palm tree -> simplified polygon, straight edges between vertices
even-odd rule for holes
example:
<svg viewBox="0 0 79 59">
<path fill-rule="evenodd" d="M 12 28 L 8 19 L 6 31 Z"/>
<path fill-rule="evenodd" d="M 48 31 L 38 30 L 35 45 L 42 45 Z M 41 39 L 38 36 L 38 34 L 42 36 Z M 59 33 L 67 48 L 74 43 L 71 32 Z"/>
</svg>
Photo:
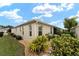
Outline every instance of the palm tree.
<svg viewBox="0 0 79 59">
<path fill-rule="evenodd" d="M 78 24 L 76 20 L 77 18 L 78 17 L 73 17 L 71 18 L 65 18 L 64 23 L 64 27 L 70 32 L 72 28 L 76 26 Z"/>
</svg>

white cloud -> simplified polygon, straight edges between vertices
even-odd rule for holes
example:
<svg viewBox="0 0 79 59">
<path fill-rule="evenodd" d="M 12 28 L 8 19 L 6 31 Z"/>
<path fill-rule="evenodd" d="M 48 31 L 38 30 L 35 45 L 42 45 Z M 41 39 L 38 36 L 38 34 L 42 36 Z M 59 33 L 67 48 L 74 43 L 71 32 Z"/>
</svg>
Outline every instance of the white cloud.
<svg viewBox="0 0 79 59">
<path fill-rule="evenodd" d="M 65 8 L 67 10 L 71 10 L 73 8 L 74 4 L 72 3 L 63 3 L 63 5 L 62 3 L 60 7 L 64 9 Z"/>
<path fill-rule="evenodd" d="M 75 16 L 73 15 L 67 18 L 69 18 L 69 19 Z"/>
<path fill-rule="evenodd" d="M 47 17 L 51 17 L 54 16 L 50 13 L 47 13 L 41 16 Z"/>
<path fill-rule="evenodd" d="M 1 3 L 3 2 L 0 3 L 0 8 L 5 6 L 9 6 L 13 4 L 11 3 L 5 2 Z"/>
<path fill-rule="evenodd" d="M 78 18 L 76 19 L 78 23 L 79 21 L 79 10 L 76 15 Z"/>
<path fill-rule="evenodd" d="M 71 18 L 75 16 L 76 17 L 77 17 L 76 21 L 79 22 L 79 11 L 74 15 L 72 15 L 68 18 Z"/>
<path fill-rule="evenodd" d="M 42 19 L 42 17 L 52 17 L 54 15 L 50 14 L 43 14 L 45 15 L 36 16 L 31 19 Z"/>
<path fill-rule="evenodd" d="M 59 27 L 64 29 L 64 27 L 63 20 L 56 20 L 58 21 L 53 21 L 50 23 L 49 24 Z"/>
<path fill-rule="evenodd" d="M 20 20 L 15 20 L 16 23 L 21 24 L 22 23 L 27 22 L 27 20 L 19 19 Z"/>
<path fill-rule="evenodd" d="M 49 3 L 46 3 L 38 5 L 37 6 L 33 8 L 32 12 L 35 13 L 40 13 L 45 14 L 46 13 L 50 13 L 62 10 L 62 8 L 58 7 L 55 5 L 50 5 Z"/>
<path fill-rule="evenodd" d="M 79 16 L 79 10 L 76 15 L 78 18 Z"/>
<path fill-rule="evenodd" d="M 51 7 L 48 3 L 44 4 L 41 4 L 33 8 L 32 12 L 34 13 L 38 13 L 42 15 L 35 17 L 33 18 L 37 18 L 48 17 L 52 17 L 52 16 L 51 12 L 52 14 Z M 55 9 L 55 6 L 54 7 Z"/>
<path fill-rule="evenodd" d="M 6 17 L 10 19 L 21 19 L 23 18 L 16 13 L 20 11 L 20 9 L 13 9 L 15 10 L 6 11 L 2 11 L 0 12 L 0 16 L 2 16 Z"/>
<path fill-rule="evenodd" d="M 68 4 L 67 9 L 67 10 L 71 10 L 73 8 L 74 4 Z"/>
<path fill-rule="evenodd" d="M 73 8 L 74 4 L 66 3 L 65 3 L 58 5 L 52 5 L 48 3 L 43 3 L 45 4 L 41 4 L 34 7 L 32 11 L 33 13 L 42 14 L 44 18 L 45 17 L 52 17 L 53 13 L 55 12 L 59 12 L 65 10 L 71 10 Z"/>
<path fill-rule="evenodd" d="M 18 12 L 21 10 L 19 9 L 15 9 L 13 10 L 5 11 L 1 11 L 0 14 L 0 16 L 2 16 L 11 20 L 13 20 L 17 23 L 25 22 L 25 21 L 22 16 L 18 15 Z"/>
<path fill-rule="evenodd" d="M 41 17 L 40 16 L 36 16 L 31 19 L 41 19 Z"/>
</svg>

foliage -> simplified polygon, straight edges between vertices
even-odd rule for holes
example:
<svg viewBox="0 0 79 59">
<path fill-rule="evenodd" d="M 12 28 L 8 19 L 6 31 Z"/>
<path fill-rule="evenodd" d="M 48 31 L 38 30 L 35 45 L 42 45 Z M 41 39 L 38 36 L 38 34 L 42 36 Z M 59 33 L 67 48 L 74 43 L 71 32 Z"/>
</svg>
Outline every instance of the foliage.
<svg viewBox="0 0 79 59">
<path fill-rule="evenodd" d="M 13 26 L 9 25 L 3 27 L 7 28 L 15 28 Z"/>
<path fill-rule="evenodd" d="M 22 36 L 18 35 L 15 36 L 16 35 L 14 35 L 16 39 L 18 40 L 22 40 L 23 39 Z"/>
<path fill-rule="evenodd" d="M 69 34 L 73 37 L 77 37 L 75 35 L 75 33 L 72 29 L 70 32 L 68 30 L 64 30 L 63 33 L 65 34 Z"/>
<path fill-rule="evenodd" d="M 76 20 L 77 18 L 78 17 L 73 17 L 71 18 L 67 19 L 69 18 L 65 18 L 64 23 L 64 27 L 67 29 L 65 33 L 69 34 L 73 37 L 75 37 L 75 32 L 71 31 L 74 30 L 72 28 L 76 26 L 78 24 Z"/>
<path fill-rule="evenodd" d="M 5 32 L 0 32 L 0 37 L 2 37 L 4 33 Z"/>
<path fill-rule="evenodd" d="M 50 55 L 57 56 L 79 56 L 79 40 L 73 37 L 69 34 L 62 34 L 60 37 L 59 35 L 54 37 L 52 40 L 51 44 L 52 48 L 52 51 Z"/>
<path fill-rule="evenodd" d="M 11 29 L 9 28 L 7 31 L 7 33 L 11 33 Z"/>
<path fill-rule="evenodd" d="M 71 18 L 67 19 L 69 18 L 65 18 L 64 23 L 64 27 L 68 29 L 69 33 L 70 31 L 73 27 L 77 25 L 77 20 L 76 22 L 77 17 L 73 17 Z"/>
<path fill-rule="evenodd" d="M 53 38 L 53 34 L 46 34 L 45 36 L 47 37 L 50 42 L 50 38 L 51 40 Z"/>
<path fill-rule="evenodd" d="M 0 26 L 1 28 L 5 28 L 5 26 L 1 25 Z"/>
<path fill-rule="evenodd" d="M 10 25 L 4 26 L 4 25 L 0 25 L 1 28 L 13 28 L 15 27 Z"/>
<path fill-rule="evenodd" d="M 16 38 L 16 35 L 14 33 L 10 33 L 11 36 L 15 38 Z"/>
<path fill-rule="evenodd" d="M 23 39 L 22 36 L 14 34 L 15 33 L 7 33 L 18 40 L 22 40 Z"/>
<path fill-rule="evenodd" d="M 24 55 L 24 46 L 17 41 L 16 39 L 9 35 L 7 35 L 0 38 L 0 56 L 20 56 Z"/>
<path fill-rule="evenodd" d="M 43 36 L 38 36 L 32 43 L 29 48 L 30 51 L 35 53 L 39 55 L 40 53 L 46 51 L 48 48 L 47 41 L 48 41 L 47 37 Z"/>
</svg>

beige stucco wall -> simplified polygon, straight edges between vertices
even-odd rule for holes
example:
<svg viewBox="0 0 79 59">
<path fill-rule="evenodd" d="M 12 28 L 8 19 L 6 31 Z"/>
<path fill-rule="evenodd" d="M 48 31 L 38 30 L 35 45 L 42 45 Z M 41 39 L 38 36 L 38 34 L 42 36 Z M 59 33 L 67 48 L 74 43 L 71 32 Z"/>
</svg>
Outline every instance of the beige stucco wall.
<svg viewBox="0 0 79 59">
<path fill-rule="evenodd" d="M 24 26 L 24 39 L 32 39 L 36 37 L 36 24 L 34 23 L 30 24 Z M 32 36 L 29 36 L 29 25 L 33 26 L 32 27 Z"/>
<path fill-rule="evenodd" d="M 31 39 L 35 37 L 36 37 L 36 24 L 35 23 L 31 24 L 25 25 L 15 28 L 12 29 L 12 33 L 15 33 L 16 35 L 20 35 L 24 38 L 22 39 Z M 32 36 L 29 36 L 29 25 L 32 25 Z M 24 29 L 24 34 L 22 34 L 22 26 Z"/>
<path fill-rule="evenodd" d="M 50 30 L 51 26 L 46 25 L 42 24 L 39 24 L 38 23 L 37 30 L 38 31 L 38 28 L 40 25 L 42 26 L 42 31 L 43 35 L 48 34 L 51 32 L 51 28 Z M 54 33 L 53 30 L 54 32 L 53 28 L 54 29 L 52 26 L 52 35 Z M 37 34 L 39 33 L 37 31 Z"/>
<path fill-rule="evenodd" d="M 30 23 L 32 24 L 23 25 L 24 31 L 24 36 L 20 30 L 20 27 L 22 26 L 12 29 L 12 32 L 16 34 L 16 35 L 20 35 L 24 38 L 22 39 L 35 39 L 38 35 L 38 28 L 41 24 L 43 29 L 42 30 L 43 35 L 50 33 L 51 30 L 50 29 L 51 26 L 46 25 L 42 24 L 34 23 Z M 29 36 L 29 25 L 32 25 L 32 36 Z M 52 35 L 53 33 L 53 26 L 52 28 Z"/>
</svg>

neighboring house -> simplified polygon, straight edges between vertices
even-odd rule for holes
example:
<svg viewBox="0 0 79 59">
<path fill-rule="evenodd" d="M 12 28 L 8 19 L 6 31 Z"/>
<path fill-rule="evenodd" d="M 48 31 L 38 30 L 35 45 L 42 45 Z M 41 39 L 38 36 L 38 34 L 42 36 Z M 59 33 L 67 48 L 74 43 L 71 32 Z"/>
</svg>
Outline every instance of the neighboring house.
<svg viewBox="0 0 79 59">
<path fill-rule="evenodd" d="M 14 27 L 9 25 L 8 26 L 4 26 L 0 25 L 0 32 L 6 32 L 10 29 Z"/>
<path fill-rule="evenodd" d="M 29 21 L 25 23 L 15 27 L 12 29 L 12 33 L 15 33 L 16 35 L 20 35 L 24 38 L 22 39 L 33 39 L 40 35 L 50 34 L 54 34 L 54 26 L 48 24 L 37 20 L 33 20 Z"/>
<path fill-rule="evenodd" d="M 0 28 L 0 32 L 8 32 L 6 31 L 10 28 Z"/>
<path fill-rule="evenodd" d="M 8 28 L 0 28 L 0 32 L 1 32 L 5 33 L 2 35 L 7 35 L 8 33 L 6 32 L 10 29 Z"/>
<path fill-rule="evenodd" d="M 79 25 L 78 25 L 74 27 L 73 30 L 75 32 L 75 36 L 78 38 L 79 38 Z"/>
</svg>

